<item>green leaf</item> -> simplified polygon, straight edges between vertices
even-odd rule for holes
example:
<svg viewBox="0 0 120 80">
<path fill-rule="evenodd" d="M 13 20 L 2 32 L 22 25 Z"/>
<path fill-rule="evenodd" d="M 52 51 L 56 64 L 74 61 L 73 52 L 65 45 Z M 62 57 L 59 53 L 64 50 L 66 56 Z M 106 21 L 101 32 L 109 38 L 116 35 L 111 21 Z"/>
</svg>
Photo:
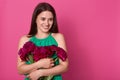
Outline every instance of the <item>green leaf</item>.
<svg viewBox="0 0 120 80">
<path fill-rule="evenodd" d="M 49 76 L 44 77 L 44 80 L 52 80 L 53 76 L 53 75 Z"/>
<path fill-rule="evenodd" d="M 30 62 L 33 63 L 34 63 L 33 56 L 34 55 L 30 54 L 28 56 Z"/>
</svg>

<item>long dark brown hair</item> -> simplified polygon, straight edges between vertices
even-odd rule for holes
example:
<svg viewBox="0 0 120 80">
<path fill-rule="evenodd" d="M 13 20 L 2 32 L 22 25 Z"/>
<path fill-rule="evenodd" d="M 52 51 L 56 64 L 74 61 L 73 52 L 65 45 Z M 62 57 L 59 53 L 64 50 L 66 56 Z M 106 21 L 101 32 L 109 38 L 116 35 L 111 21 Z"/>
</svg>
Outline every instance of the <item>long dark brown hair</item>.
<svg viewBox="0 0 120 80">
<path fill-rule="evenodd" d="M 28 32 L 29 37 L 31 37 L 35 35 L 36 35 L 37 31 L 37 28 L 36 19 L 39 14 L 44 11 L 50 11 L 53 15 L 53 24 L 50 30 L 48 31 L 54 33 L 58 33 L 59 31 L 58 30 L 58 26 L 57 22 L 55 9 L 48 3 L 44 2 L 41 2 L 43 3 L 39 3 L 35 8 L 32 16 L 31 25 L 31 27 L 29 33 Z"/>
</svg>

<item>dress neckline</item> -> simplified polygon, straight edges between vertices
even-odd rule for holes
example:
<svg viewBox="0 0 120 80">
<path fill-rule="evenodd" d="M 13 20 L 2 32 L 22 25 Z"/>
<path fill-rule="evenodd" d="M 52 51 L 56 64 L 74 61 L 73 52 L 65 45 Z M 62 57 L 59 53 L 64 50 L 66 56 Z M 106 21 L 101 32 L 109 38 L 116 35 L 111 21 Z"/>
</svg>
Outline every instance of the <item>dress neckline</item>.
<svg viewBox="0 0 120 80">
<path fill-rule="evenodd" d="M 44 40 L 48 39 L 51 35 L 51 33 L 49 33 L 49 35 L 47 37 L 43 38 L 37 38 L 36 36 L 32 36 L 36 39 L 39 40 Z"/>
</svg>

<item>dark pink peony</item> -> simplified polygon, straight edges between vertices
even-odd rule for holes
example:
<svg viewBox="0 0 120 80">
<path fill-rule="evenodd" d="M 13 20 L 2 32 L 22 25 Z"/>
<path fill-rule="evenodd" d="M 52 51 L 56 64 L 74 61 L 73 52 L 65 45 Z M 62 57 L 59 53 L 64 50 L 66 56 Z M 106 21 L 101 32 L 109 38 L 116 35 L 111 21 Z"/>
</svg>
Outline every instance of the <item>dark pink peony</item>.
<svg viewBox="0 0 120 80">
<path fill-rule="evenodd" d="M 51 48 L 51 50 L 56 52 L 58 57 L 64 61 L 66 60 L 67 56 L 66 52 L 64 52 L 66 51 L 61 48 L 57 46 L 53 45 L 49 47 Z"/>
<path fill-rule="evenodd" d="M 57 56 L 61 59 L 63 60 L 61 61 L 65 61 L 67 57 L 67 54 L 66 53 L 62 48 L 58 47 L 57 52 Z"/>
<path fill-rule="evenodd" d="M 66 60 L 67 56 L 66 52 L 61 48 L 57 46 L 53 45 L 49 46 L 39 46 L 41 47 L 36 46 L 33 42 L 29 41 L 27 42 L 22 46 L 24 47 L 20 49 L 18 53 L 20 56 L 21 60 L 25 61 L 29 61 L 30 63 L 31 64 L 43 58 L 45 58 L 50 57 L 51 58 L 55 53 L 57 56 L 57 60 L 59 58 L 64 61 Z M 52 79 L 53 75 L 49 76 L 48 78 L 47 75 L 45 79 L 47 80 L 51 77 Z M 40 77 L 42 78 L 38 80 L 44 79 L 44 77 Z"/>
<path fill-rule="evenodd" d="M 22 46 L 24 47 L 20 49 L 18 53 L 19 54 L 21 59 L 24 61 L 26 61 L 26 57 L 27 58 L 29 53 L 33 52 L 35 47 L 36 47 L 33 42 L 29 41 L 27 42 Z"/>
<path fill-rule="evenodd" d="M 35 46 L 36 47 L 34 43 L 30 41 L 28 41 L 28 43 L 27 41 L 23 47 L 24 48 L 29 52 L 32 51 L 30 52 L 34 51 Z"/>
<path fill-rule="evenodd" d="M 52 57 L 52 55 L 56 53 L 59 58 L 64 61 L 66 60 L 67 56 L 66 52 L 61 48 L 54 45 L 48 46 L 39 46 L 41 47 L 35 46 L 35 44 L 33 42 L 29 41 L 25 43 L 23 47 L 23 49 L 22 47 L 19 51 L 20 58 L 24 61 L 28 61 L 27 60 L 29 54 L 33 54 L 33 59 L 35 62 L 43 58 Z"/>
</svg>

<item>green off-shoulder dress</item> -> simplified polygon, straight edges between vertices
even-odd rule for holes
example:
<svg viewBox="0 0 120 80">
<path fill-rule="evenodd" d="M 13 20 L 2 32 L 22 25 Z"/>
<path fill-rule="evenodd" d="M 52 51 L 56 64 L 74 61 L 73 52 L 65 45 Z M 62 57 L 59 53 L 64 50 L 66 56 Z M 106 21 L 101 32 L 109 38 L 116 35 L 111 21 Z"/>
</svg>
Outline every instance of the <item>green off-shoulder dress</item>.
<svg viewBox="0 0 120 80">
<path fill-rule="evenodd" d="M 32 42 L 37 46 L 49 46 L 54 45 L 58 46 L 58 43 L 57 42 L 51 34 L 51 32 L 46 38 L 40 39 L 34 36 L 30 38 L 31 43 Z M 51 80 L 62 80 L 62 76 L 60 75 L 54 75 L 53 79 Z M 56 60 L 55 63 L 55 65 L 58 65 L 59 64 L 59 60 Z M 55 53 L 52 57 L 52 58 L 56 58 L 57 56 Z M 31 80 L 29 78 L 25 78 L 25 80 Z M 28 64 L 29 64 L 29 62 L 25 62 Z"/>
</svg>

